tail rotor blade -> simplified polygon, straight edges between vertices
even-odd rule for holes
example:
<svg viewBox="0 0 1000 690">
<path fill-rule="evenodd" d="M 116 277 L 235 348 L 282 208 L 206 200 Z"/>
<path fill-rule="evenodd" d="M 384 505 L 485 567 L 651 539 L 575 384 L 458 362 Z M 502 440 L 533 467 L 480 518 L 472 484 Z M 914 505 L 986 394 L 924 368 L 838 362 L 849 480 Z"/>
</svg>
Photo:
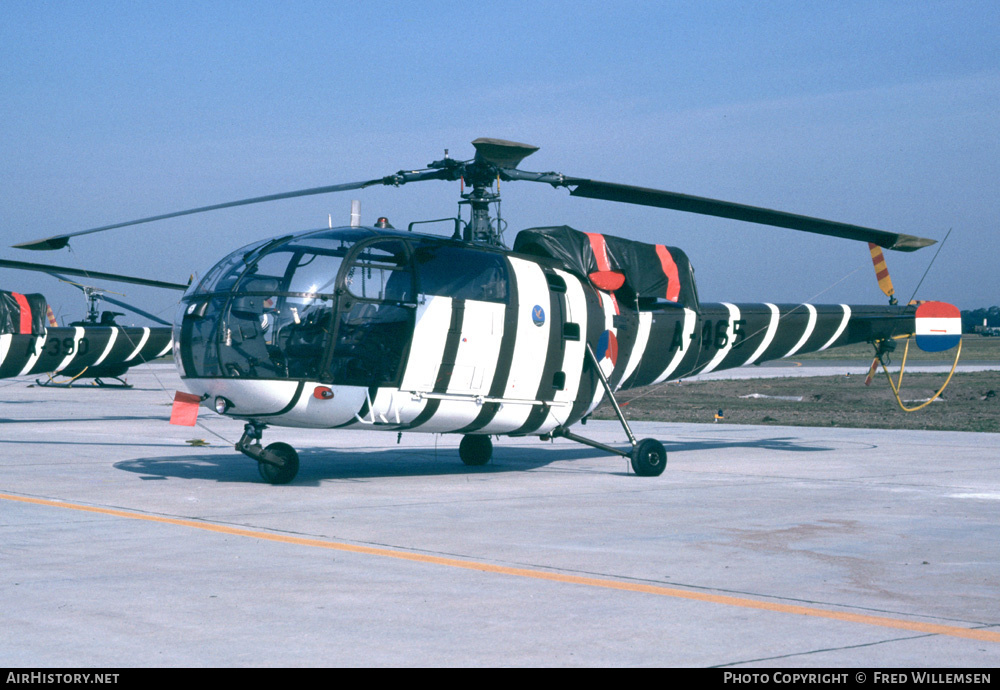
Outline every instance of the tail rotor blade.
<svg viewBox="0 0 1000 690">
<path fill-rule="evenodd" d="M 869 242 L 870 251 L 878 283 L 880 288 L 889 299 L 889 304 L 896 304 L 897 300 L 894 296 L 894 290 L 885 259 L 881 248 L 876 244 Z"/>
<path fill-rule="evenodd" d="M 874 359 L 866 377 L 864 383 L 865 386 L 870 386 L 877 369 L 880 359 L 876 356 Z"/>
</svg>

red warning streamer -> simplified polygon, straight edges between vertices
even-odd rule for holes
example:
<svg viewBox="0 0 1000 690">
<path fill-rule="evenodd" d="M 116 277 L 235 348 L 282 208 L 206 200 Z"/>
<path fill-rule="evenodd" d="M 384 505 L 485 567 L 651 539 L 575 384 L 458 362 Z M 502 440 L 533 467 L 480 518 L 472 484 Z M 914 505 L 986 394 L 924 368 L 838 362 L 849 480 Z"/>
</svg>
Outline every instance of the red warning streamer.
<svg viewBox="0 0 1000 690">
<path fill-rule="evenodd" d="M 201 401 L 201 397 L 194 394 L 177 391 L 175 394 L 170 421 L 170 424 L 189 426 L 195 426 Z"/>
</svg>

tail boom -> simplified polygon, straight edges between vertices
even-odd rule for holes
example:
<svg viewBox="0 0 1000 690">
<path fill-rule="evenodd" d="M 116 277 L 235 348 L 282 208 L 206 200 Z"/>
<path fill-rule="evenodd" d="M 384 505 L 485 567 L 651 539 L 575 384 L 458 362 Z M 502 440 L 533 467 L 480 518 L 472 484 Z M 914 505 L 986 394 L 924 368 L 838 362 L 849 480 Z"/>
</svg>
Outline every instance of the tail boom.
<svg viewBox="0 0 1000 690">
<path fill-rule="evenodd" d="M 752 304 L 702 303 L 697 313 L 690 309 L 668 308 L 654 312 L 649 320 L 649 331 L 639 363 L 625 380 L 611 381 L 617 388 L 634 388 L 713 371 L 729 369 L 862 342 L 871 342 L 915 333 L 916 306 L 829 305 L 756 303 Z"/>
</svg>

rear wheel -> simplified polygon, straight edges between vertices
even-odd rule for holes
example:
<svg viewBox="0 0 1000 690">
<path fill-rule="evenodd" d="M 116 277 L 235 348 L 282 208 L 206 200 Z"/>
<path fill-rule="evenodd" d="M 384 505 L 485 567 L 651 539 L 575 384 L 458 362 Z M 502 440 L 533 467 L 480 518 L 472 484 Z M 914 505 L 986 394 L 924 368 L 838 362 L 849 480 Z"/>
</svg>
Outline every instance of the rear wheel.
<svg viewBox="0 0 1000 690">
<path fill-rule="evenodd" d="M 295 478 L 299 469 L 299 460 L 297 452 L 290 445 L 279 442 L 268 445 L 264 452 L 277 456 L 283 462 L 280 466 L 265 462 L 258 462 L 259 475 L 270 484 L 287 484 Z"/>
<path fill-rule="evenodd" d="M 462 440 L 459 447 L 460 457 L 463 463 L 469 466 L 480 466 L 486 464 L 490 459 L 492 455 L 492 442 L 488 435 L 465 435 Z"/>
<path fill-rule="evenodd" d="M 640 476 L 658 476 L 663 473 L 667 463 L 667 454 L 662 444 L 654 439 L 644 439 L 637 444 L 631 454 L 631 465 L 636 474 Z"/>
</svg>

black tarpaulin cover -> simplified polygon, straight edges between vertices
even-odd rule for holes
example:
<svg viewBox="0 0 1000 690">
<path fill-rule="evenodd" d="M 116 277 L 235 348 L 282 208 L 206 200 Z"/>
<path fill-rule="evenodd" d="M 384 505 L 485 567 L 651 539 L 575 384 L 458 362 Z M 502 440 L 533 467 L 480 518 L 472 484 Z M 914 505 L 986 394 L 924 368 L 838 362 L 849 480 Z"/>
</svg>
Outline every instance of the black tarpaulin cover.
<svg viewBox="0 0 1000 690">
<path fill-rule="evenodd" d="M 622 298 L 662 299 L 697 310 L 697 300 L 692 270 L 689 260 L 682 250 L 664 245 L 653 245 L 604 234 L 580 232 L 568 226 L 523 229 L 516 237 L 513 250 L 520 253 L 553 258 L 566 266 L 567 270 L 593 282 L 598 282 L 591 275 L 610 271 L 624 274 L 624 285 L 614 292 Z"/>
<path fill-rule="evenodd" d="M 47 305 L 45 297 L 40 294 L 30 294 L 26 295 L 5 291 L 0 291 L 0 334 L 26 334 L 39 335 L 45 332 Z"/>
</svg>

